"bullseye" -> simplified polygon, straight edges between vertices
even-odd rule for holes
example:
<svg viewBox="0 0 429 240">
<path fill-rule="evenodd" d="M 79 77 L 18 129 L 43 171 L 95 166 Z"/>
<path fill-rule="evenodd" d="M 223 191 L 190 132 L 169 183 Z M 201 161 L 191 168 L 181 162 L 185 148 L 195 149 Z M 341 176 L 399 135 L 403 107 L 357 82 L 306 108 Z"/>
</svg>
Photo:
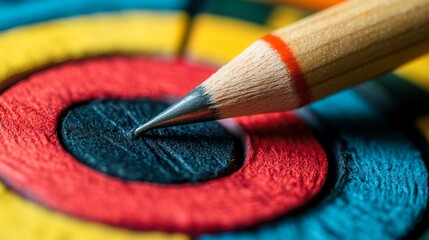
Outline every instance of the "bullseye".
<svg viewBox="0 0 429 240">
<path fill-rule="evenodd" d="M 141 137 L 134 139 L 130 133 L 138 124 L 165 109 L 168 104 L 140 99 L 129 100 L 111 99 L 103 99 L 90 102 L 69 110 L 66 115 L 61 121 L 60 138 L 65 146 L 77 159 L 91 167 L 112 176 L 125 180 L 137 180 L 158 183 L 167 183 L 198 182 L 225 175 L 241 164 L 243 156 L 240 142 L 235 140 L 219 123 L 211 122 L 155 130 Z"/>
</svg>

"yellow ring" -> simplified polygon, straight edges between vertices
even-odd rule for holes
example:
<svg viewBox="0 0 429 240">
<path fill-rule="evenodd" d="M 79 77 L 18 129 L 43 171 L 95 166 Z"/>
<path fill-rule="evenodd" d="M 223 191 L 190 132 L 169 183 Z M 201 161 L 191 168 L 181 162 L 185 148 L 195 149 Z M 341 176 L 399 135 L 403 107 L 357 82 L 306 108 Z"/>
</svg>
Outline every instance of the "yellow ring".
<svg viewBox="0 0 429 240">
<path fill-rule="evenodd" d="M 60 213 L 51 211 L 22 198 L 12 191 L 7 188 L 0 182 L 0 239 L 11 240 L 23 240 L 34 239 L 53 240 L 62 239 L 79 240 L 83 239 L 98 240 L 103 240 L 107 239 L 112 240 L 150 239 L 158 240 L 165 239 L 175 239 L 180 240 L 189 239 L 186 235 L 180 234 L 171 234 L 159 232 L 136 232 L 115 227 L 73 218 Z"/>
<path fill-rule="evenodd" d="M 50 65 L 81 58 L 113 53 L 130 54 L 142 53 L 151 54 L 165 54 L 169 55 L 177 53 L 183 37 L 188 16 L 184 13 L 176 12 L 159 13 L 151 12 L 126 12 L 128 13 L 98 15 L 55 21 L 14 29 L 0 34 L 0 47 L 2 54 L 0 61 L 0 84 L 4 81 Z"/>
</svg>

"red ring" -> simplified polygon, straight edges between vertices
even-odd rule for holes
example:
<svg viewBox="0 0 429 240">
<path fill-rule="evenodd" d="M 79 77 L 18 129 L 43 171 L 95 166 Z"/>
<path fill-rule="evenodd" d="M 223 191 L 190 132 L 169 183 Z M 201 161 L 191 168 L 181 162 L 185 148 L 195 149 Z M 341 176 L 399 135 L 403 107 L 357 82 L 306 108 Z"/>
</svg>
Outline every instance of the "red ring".
<svg viewBox="0 0 429 240">
<path fill-rule="evenodd" d="M 247 138 L 248 150 L 244 166 L 232 175 L 198 184 L 162 185 L 139 182 L 127 182 L 104 175 L 80 163 L 62 148 L 56 134 L 57 123 L 61 112 L 74 103 L 104 97 L 118 97 L 133 98 L 142 96 L 155 99 L 182 96 L 211 74 L 213 69 L 180 61 L 172 61 L 140 58 L 110 57 L 70 63 L 41 72 L 16 84 L 0 96 L 0 132 L 3 139 L 0 149 L 0 174 L 15 188 L 42 203 L 67 213 L 84 218 L 131 228 L 198 233 L 229 230 L 254 224 L 274 218 L 304 204 L 319 191 L 327 175 L 327 157 L 307 126 L 292 113 L 279 113 L 237 118 L 236 122 L 243 128 Z"/>
</svg>

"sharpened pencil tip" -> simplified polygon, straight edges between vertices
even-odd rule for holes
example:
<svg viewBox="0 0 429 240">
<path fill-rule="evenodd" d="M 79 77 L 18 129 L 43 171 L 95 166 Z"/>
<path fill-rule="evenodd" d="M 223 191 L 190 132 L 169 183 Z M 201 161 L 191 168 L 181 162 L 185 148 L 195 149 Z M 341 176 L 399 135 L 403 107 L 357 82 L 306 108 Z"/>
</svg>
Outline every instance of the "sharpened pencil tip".
<svg viewBox="0 0 429 240">
<path fill-rule="evenodd" d="M 144 124 L 135 129 L 132 134 L 135 139 L 143 133 L 153 129 L 162 128 L 172 126 L 187 124 L 218 119 L 217 113 L 216 112 L 210 101 L 210 97 L 204 90 L 201 86 L 199 86 L 187 95 L 171 106 Z"/>
<path fill-rule="evenodd" d="M 151 124 L 147 123 L 143 125 L 142 125 L 135 129 L 132 133 L 133 138 L 137 138 L 140 135 L 154 128 L 153 127 Z"/>
</svg>

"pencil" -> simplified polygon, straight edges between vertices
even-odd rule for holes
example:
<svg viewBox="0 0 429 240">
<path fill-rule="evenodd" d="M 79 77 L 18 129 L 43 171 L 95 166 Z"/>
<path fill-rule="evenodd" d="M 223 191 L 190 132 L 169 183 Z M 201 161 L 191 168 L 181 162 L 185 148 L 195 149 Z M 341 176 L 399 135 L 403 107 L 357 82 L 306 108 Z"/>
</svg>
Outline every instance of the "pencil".
<svg viewBox="0 0 429 240">
<path fill-rule="evenodd" d="M 261 38 L 224 66 L 186 96 L 146 123 L 134 130 L 134 136 L 151 129 L 204 121 L 286 110 L 292 110 L 382 74 L 429 51 L 429 0 L 366 0 L 364 1 L 349 1 L 329 8 L 289 26 L 277 30 Z"/>
</svg>

